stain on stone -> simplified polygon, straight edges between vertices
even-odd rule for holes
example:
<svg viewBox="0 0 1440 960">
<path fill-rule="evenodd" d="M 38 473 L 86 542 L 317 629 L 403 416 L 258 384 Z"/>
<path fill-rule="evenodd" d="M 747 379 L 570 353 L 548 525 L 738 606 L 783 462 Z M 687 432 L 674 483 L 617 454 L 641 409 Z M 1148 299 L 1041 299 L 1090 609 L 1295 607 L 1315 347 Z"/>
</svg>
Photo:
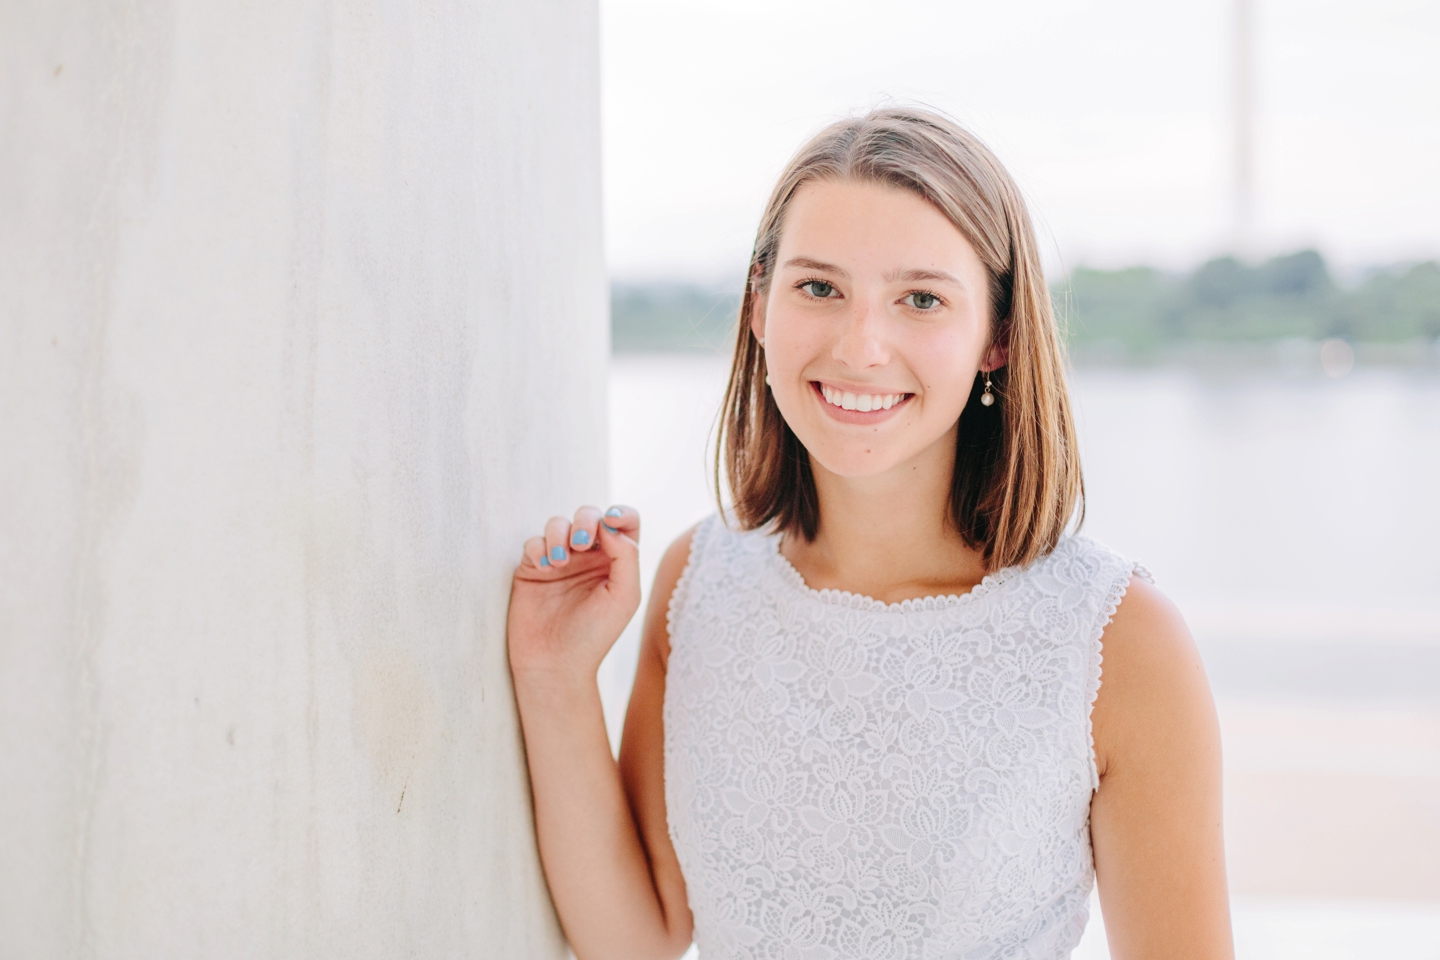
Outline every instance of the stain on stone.
<svg viewBox="0 0 1440 960">
<path fill-rule="evenodd" d="M 369 651 L 361 663 L 355 679 L 354 708 L 358 739 L 372 763 L 377 777 L 377 785 L 387 792 L 400 788 L 402 793 L 416 774 L 425 776 L 440 747 L 444 728 L 443 714 L 434 691 L 415 661 L 401 648 L 390 646 Z"/>
</svg>

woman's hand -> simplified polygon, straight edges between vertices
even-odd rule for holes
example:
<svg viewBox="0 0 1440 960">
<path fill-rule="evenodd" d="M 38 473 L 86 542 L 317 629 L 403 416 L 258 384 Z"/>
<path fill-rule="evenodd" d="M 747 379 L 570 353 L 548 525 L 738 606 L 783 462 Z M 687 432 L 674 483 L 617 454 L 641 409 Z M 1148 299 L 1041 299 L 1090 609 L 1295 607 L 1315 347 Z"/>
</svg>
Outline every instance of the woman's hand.
<svg viewBox="0 0 1440 960">
<path fill-rule="evenodd" d="M 508 639 L 511 669 L 516 678 L 537 673 L 592 682 L 601 662 L 638 608 L 640 597 L 638 558 L 639 516 L 631 507 L 612 507 L 602 514 L 598 508 L 587 506 L 577 510 L 572 521 L 558 516 L 547 521 L 544 534 L 525 541 L 524 556 L 514 574 L 508 622 Z"/>
</svg>

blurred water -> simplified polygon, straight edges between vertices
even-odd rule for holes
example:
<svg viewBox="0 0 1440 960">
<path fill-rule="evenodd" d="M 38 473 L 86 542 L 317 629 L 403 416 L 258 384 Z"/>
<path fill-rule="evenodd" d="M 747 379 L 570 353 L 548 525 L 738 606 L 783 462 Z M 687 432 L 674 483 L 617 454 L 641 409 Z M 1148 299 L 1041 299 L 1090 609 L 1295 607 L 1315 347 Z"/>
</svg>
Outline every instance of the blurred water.
<svg viewBox="0 0 1440 960">
<path fill-rule="evenodd" d="M 1217 688 L 1223 693 L 1291 692 L 1440 701 L 1440 376 L 1364 367 L 1339 380 L 1310 376 L 1286 378 L 1250 368 L 1234 375 L 1172 367 L 1146 370 L 1081 368 L 1072 377 L 1087 485 L 1085 532 L 1144 562 L 1185 613 L 1206 651 Z M 716 356 L 678 354 L 616 357 L 611 375 L 612 489 L 617 499 L 639 506 L 645 519 L 647 581 L 663 545 L 714 508 L 708 448 L 727 368 Z M 1297 665 L 1290 652 L 1294 643 L 1305 643 L 1308 658 Z"/>
<path fill-rule="evenodd" d="M 1084 531 L 1146 564 L 1192 625 L 1220 704 L 1227 751 L 1227 845 L 1236 902 L 1237 949 L 1241 958 L 1440 957 L 1440 375 L 1361 365 L 1342 378 L 1249 367 L 1232 370 L 1171 365 L 1147 369 L 1081 367 L 1071 375 L 1088 493 Z M 616 500 L 638 506 L 644 519 L 643 565 L 647 585 L 666 543 L 714 509 L 708 451 L 728 364 L 720 357 L 676 354 L 614 357 L 611 374 L 612 490 Z M 608 714 L 616 737 L 639 637 L 633 624 L 601 671 Z M 1079 956 L 1104 957 L 1103 933 L 1097 921 Z"/>
</svg>

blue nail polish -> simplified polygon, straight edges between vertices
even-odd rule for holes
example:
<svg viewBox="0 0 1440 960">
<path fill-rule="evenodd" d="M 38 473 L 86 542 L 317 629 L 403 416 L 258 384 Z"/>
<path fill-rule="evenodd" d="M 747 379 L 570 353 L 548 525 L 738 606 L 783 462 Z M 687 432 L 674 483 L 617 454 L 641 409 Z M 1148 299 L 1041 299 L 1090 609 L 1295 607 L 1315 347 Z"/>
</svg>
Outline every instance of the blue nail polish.
<svg viewBox="0 0 1440 960">
<path fill-rule="evenodd" d="M 602 521 L 601 524 L 606 530 L 613 534 L 617 534 L 620 532 L 615 528 L 610 526 Z"/>
<path fill-rule="evenodd" d="M 574 532 L 572 536 L 572 544 L 579 546 L 587 545 L 590 541 L 590 536 L 587 530 L 581 529 Z"/>
<path fill-rule="evenodd" d="M 619 507 L 611 507 L 605 512 L 605 516 L 610 517 L 619 517 L 623 516 L 623 510 Z"/>
<path fill-rule="evenodd" d="M 556 562 L 565 560 L 567 556 L 567 552 L 565 547 L 557 545 L 551 549 L 549 554 L 551 561 Z"/>
<path fill-rule="evenodd" d="M 539 561 L 539 566 L 544 567 L 550 567 L 550 562 L 546 557 L 542 555 Z"/>
</svg>

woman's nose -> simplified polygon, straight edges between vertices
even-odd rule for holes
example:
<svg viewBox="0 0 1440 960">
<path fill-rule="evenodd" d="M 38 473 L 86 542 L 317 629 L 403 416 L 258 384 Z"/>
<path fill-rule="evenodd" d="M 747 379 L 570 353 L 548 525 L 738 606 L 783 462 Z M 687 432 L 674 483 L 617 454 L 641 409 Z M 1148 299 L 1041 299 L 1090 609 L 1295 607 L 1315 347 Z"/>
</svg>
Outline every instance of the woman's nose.
<svg viewBox="0 0 1440 960">
<path fill-rule="evenodd" d="M 833 351 L 834 358 L 847 366 L 858 369 L 883 365 L 888 361 L 888 353 L 883 340 L 884 326 L 882 314 L 873 304 L 857 299 L 845 322 Z"/>
</svg>

